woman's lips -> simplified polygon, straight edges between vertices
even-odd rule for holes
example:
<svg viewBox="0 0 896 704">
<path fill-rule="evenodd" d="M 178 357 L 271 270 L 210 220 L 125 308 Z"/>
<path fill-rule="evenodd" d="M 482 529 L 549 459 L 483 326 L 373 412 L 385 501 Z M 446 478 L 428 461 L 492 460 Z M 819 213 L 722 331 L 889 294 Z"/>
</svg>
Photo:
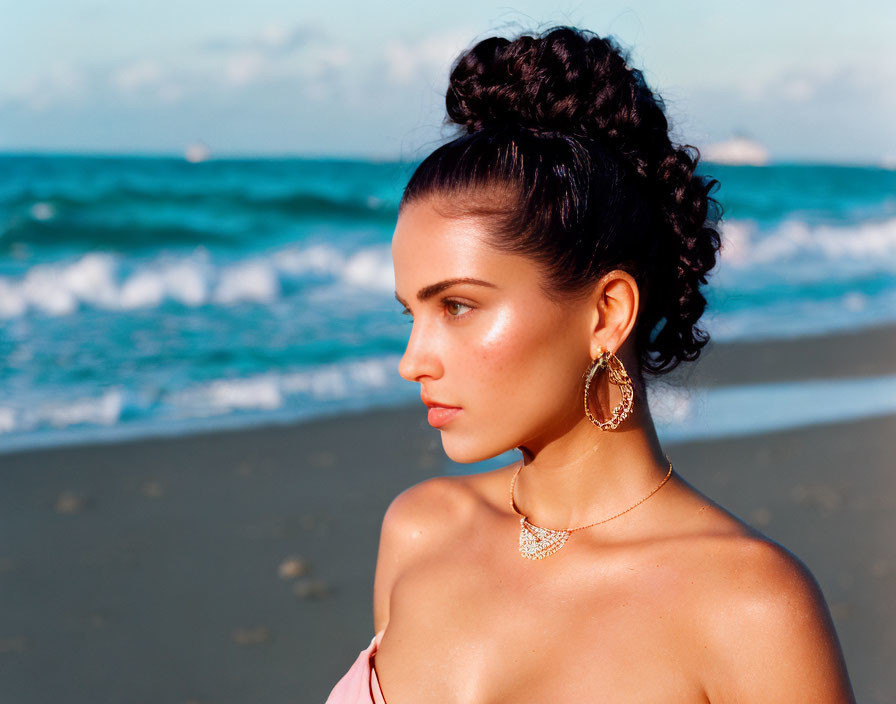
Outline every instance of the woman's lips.
<svg viewBox="0 0 896 704">
<path fill-rule="evenodd" d="M 434 406 L 429 408 L 428 413 L 428 421 L 431 426 L 438 428 L 450 422 L 462 409 L 458 407 L 446 407 Z"/>
</svg>

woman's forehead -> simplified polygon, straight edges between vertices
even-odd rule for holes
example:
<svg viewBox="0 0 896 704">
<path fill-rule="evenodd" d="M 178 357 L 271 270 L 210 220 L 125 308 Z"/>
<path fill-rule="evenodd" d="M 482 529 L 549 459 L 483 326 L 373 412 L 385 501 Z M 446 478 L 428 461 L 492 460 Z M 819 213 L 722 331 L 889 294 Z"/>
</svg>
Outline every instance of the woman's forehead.
<svg viewBox="0 0 896 704">
<path fill-rule="evenodd" d="M 472 218 L 446 218 L 431 209 L 410 206 L 400 214 L 392 241 L 392 254 L 397 284 L 416 289 L 446 279 L 469 277 L 491 281 L 497 283 L 532 277 L 534 264 L 523 256 L 499 251 L 488 243 L 483 221 Z"/>
<path fill-rule="evenodd" d="M 481 219 L 474 217 L 447 217 L 439 212 L 428 200 L 412 202 L 403 208 L 398 218 L 392 240 L 393 253 L 397 247 L 406 248 L 424 247 L 429 248 L 442 246 L 456 249 L 461 246 L 473 251 L 485 246 L 486 225 Z"/>
</svg>

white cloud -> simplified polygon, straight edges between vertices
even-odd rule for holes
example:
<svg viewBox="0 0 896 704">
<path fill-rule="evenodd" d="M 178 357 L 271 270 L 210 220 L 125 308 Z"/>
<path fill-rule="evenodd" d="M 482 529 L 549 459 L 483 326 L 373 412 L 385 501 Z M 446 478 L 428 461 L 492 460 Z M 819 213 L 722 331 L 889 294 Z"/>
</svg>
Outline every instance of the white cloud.
<svg viewBox="0 0 896 704">
<path fill-rule="evenodd" d="M 225 76 L 230 83 L 236 85 L 244 85 L 255 79 L 263 70 L 266 62 L 260 53 L 253 51 L 240 51 L 227 58 L 225 64 Z"/>
<path fill-rule="evenodd" d="M 113 71 L 111 79 L 115 86 L 125 92 L 132 92 L 148 84 L 157 84 L 161 77 L 161 70 L 156 62 L 144 59 L 121 67 Z"/>
<path fill-rule="evenodd" d="M 313 73 L 318 74 L 330 69 L 341 69 L 350 66 L 352 57 L 351 53 L 342 45 L 320 47 L 310 50 L 307 57 Z"/>
<path fill-rule="evenodd" d="M 205 54 L 199 64 L 212 81 L 218 78 L 219 66 L 224 65 L 223 76 L 230 85 L 237 86 L 280 80 L 306 82 L 306 90 L 325 96 L 337 81 L 339 73 L 352 67 L 353 56 L 347 46 L 329 40 L 320 33 L 305 26 L 288 26 L 277 23 L 269 23 L 257 32 L 242 38 L 208 43 L 203 47 L 211 52 Z"/>
<path fill-rule="evenodd" d="M 896 74 L 884 66 L 838 65 L 819 62 L 811 65 L 786 67 L 773 73 L 749 76 L 737 83 L 737 91 L 744 100 L 757 103 L 770 100 L 792 103 L 806 103 L 827 98 L 845 100 L 847 95 L 855 96 L 870 90 L 875 90 L 874 86 L 891 85 L 896 78 Z"/>
<path fill-rule="evenodd" d="M 64 61 L 55 61 L 44 75 L 27 76 L 17 85 L 11 88 L 8 95 L 14 101 L 35 112 L 42 112 L 54 105 L 60 103 L 76 102 L 83 98 L 87 91 L 87 80 L 83 71 L 71 63 Z"/>
<path fill-rule="evenodd" d="M 796 102 L 803 102 L 809 99 L 815 94 L 817 87 L 817 82 L 805 76 L 799 76 L 797 77 L 792 77 L 781 83 L 780 90 L 781 95 L 788 100 Z"/>
<path fill-rule="evenodd" d="M 386 74 L 389 81 L 398 84 L 416 83 L 423 76 L 429 78 L 440 75 L 446 76 L 451 63 L 468 45 L 474 32 L 465 29 L 418 38 L 413 41 L 393 41 L 386 44 L 383 50 L 383 56 L 386 66 Z"/>
<path fill-rule="evenodd" d="M 178 102 L 185 94 L 184 88 L 163 69 L 157 61 L 146 59 L 141 59 L 112 70 L 108 80 L 114 88 L 121 94 L 133 97 L 148 95 L 153 97 L 162 103 L 169 104 Z"/>
<path fill-rule="evenodd" d="M 263 27 L 259 35 L 259 40 L 266 45 L 276 47 L 282 47 L 290 36 L 290 30 L 282 24 L 275 23 L 271 23 Z"/>
<path fill-rule="evenodd" d="M 399 83 L 405 83 L 410 81 L 414 74 L 417 68 L 417 59 L 412 48 L 402 43 L 393 42 L 384 47 L 384 54 L 387 65 L 387 76 L 392 82 Z"/>
<path fill-rule="evenodd" d="M 325 45 L 306 49 L 297 70 L 302 93 L 305 97 L 319 103 L 332 102 L 337 95 L 347 102 L 354 96 L 358 96 L 356 91 L 346 90 L 346 85 L 351 81 L 352 55 L 346 47 L 335 45 Z"/>
<path fill-rule="evenodd" d="M 260 51 L 266 53 L 288 53 L 302 48 L 308 44 L 320 39 L 324 36 L 320 31 L 304 25 L 289 26 L 279 22 L 270 22 L 258 30 L 249 34 L 238 37 L 220 38 L 204 42 L 201 46 L 202 50 L 217 52 L 238 52 L 248 50 Z"/>
</svg>

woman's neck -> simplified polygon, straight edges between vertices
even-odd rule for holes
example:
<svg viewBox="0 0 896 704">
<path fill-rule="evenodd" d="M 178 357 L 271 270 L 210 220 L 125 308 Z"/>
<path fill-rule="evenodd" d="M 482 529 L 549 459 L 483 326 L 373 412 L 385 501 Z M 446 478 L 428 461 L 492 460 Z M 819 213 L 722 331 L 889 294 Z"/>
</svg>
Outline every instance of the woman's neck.
<svg viewBox="0 0 896 704">
<path fill-rule="evenodd" d="M 523 454 L 523 467 L 517 476 L 513 494 L 517 508 L 534 524 L 551 529 L 574 528 L 599 521 L 625 510 L 648 495 L 666 476 L 669 466 L 659 442 L 653 422 L 645 403 L 615 430 L 604 431 L 592 424 L 584 414 L 561 436 L 544 443 L 535 441 L 519 448 Z"/>
</svg>

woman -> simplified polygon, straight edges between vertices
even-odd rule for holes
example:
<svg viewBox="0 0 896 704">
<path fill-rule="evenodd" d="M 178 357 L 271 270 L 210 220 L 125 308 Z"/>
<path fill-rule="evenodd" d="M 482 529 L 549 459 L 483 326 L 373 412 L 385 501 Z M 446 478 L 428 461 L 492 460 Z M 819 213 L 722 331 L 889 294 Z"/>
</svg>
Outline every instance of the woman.
<svg viewBox="0 0 896 704">
<path fill-rule="evenodd" d="M 813 576 L 797 558 L 694 489 L 675 469 L 659 443 L 647 403 L 645 380 L 696 359 L 709 337 L 697 325 L 706 303 L 699 289 L 718 254 L 720 207 L 708 194 L 717 183 L 695 175 L 696 158 L 670 141 L 662 103 L 611 40 L 563 26 L 534 36 L 486 39 L 461 56 L 454 66 L 446 99 L 449 118 L 463 128 L 459 137 L 435 150 L 416 170 L 403 195 L 392 244 L 397 296 L 414 323 L 398 372 L 417 384 L 449 458 L 474 463 L 518 447 L 524 459 L 504 468 L 469 476 L 432 478 L 395 497 L 384 516 L 374 588 L 374 639 L 330 694 L 329 702 L 667 702 L 853 702 L 854 697 L 827 606 Z"/>
</svg>

